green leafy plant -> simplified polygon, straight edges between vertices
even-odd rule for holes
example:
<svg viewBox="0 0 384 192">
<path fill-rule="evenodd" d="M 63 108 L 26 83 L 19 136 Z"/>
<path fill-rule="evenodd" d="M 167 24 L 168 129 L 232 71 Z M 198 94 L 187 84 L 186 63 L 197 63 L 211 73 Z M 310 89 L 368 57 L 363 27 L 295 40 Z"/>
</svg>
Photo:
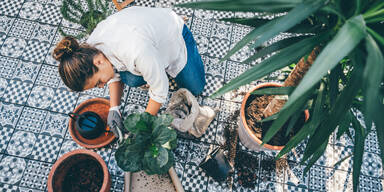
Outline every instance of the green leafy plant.
<svg viewBox="0 0 384 192">
<path fill-rule="evenodd" d="M 87 5 L 87 9 L 83 9 L 81 1 L 67 0 L 63 0 L 63 4 L 60 10 L 61 14 L 62 14 L 63 18 L 71 22 L 79 24 L 84 27 L 85 31 L 74 37 L 80 39 L 86 35 L 91 33 L 98 23 L 103 20 L 113 12 L 108 8 L 109 2 L 108 0 L 104 0 L 102 3 L 102 0 L 86 0 Z M 60 26 L 59 31 L 63 36 L 70 36 L 64 32 Z"/>
<path fill-rule="evenodd" d="M 220 61 L 225 60 L 245 46 L 258 51 L 243 62 L 248 63 L 256 59 L 268 57 L 225 85 L 210 97 L 217 97 L 240 86 L 262 78 L 270 73 L 296 62 L 301 58 L 307 58 L 315 48 L 320 49 L 319 53 L 302 79 L 289 96 L 288 100 L 280 111 L 263 139 L 264 143 L 268 142 L 272 137 L 289 118 L 306 107 L 311 111 L 311 118 L 297 134 L 286 145 L 276 158 L 279 158 L 303 141 L 308 139 L 302 163 L 307 162 L 306 173 L 325 151 L 329 139 L 335 131 L 338 139 L 344 134 L 351 135 L 349 131 L 352 127 L 355 133 L 354 139 L 353 162 L 353 186 L 354 192 L 358 190 L 365 139 L 375 124 L 377 138 L 381 150 L 380 157 L 384 166 L 384 135 L 384 120 L 382 116 L 384 112 L 384 60 L 383 56 L 384 38 L 384 2 L 380 0 L 243 0 L 239 1 L 227 0 L 210 0 L 177 5 L 182 7 L 223 11 L 234 11 L 261 12 L 257 15 L 275 15 L 271 20 L 258 16 L 251 18 L 227 18 L 222 20 L 255 27 L 233 47 Z M 264 47 L 265 42 L 283 32 L 295 34 L 291 37 Z M 364 116 L 363 123 L 357 119 L 356 110 L 362 112 Z"/>
<path fill-rule="evenodd" d="M 166 173 L 174 164 L 174 157 L 172 151 L 176 146 L 176 139 L 177 135 L 175 130 L 170 127 L 170 125 L 173 119 L 171 115 L 165 114 L 157 116 L 153 116 L 146 112 L 144 113 L 138 113 L 130 114 L 124 121 L 124 128 L 131 133 L 131 136 L 127 138 L 123 144 L 119 146 L 119 147 L 115 154 L 115 158 L 118 166 L 125 171 L 131 172 L 135 172 L 143 170 L 149 175 Z"/>
</svg>

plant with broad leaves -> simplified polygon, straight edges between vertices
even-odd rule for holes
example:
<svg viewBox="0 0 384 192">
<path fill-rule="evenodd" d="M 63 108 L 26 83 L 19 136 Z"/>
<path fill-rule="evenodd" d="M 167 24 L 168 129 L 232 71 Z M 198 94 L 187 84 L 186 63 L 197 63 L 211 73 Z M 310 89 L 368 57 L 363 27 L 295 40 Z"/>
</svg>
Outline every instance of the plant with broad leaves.
<svg viewBox="0 0 384 192">
<path fill-rule="evenodd" d="M 120 145 L 115 154 L 115 158 L 118 166 L 125 171 L 130 172 L 135 172 L 143 170 L 149 175 L 156 174 L 164 174 L 174 165 L 174 157 L 171 150 L 175 148 L 177 135 L 175 130 L 170 127 L 173 117 L 167 114 L 157 116 L 153 116 L 146 112 L 142 113 L 138 113 L 130 114 L 124 121 L 124 127 L 131 135 Z"/>
<path fill-rule="evenodd" d="M 259 58 L 263 60 L 225 85 L 210 97 L 217 97 L 229 91 L 264 77 L 293 63 L 297 63 L 296 68 L 305 67 L 309 68 L 298 85 L 293 85 L 294 89 L 276 88 L 281 91 L 270 90 L 269 93 L 289 93 L 289 98 L 282 109 L 274 115 L 275 120 L 263 138 L 264 143 L 269 141 L 289 119 L 294 119 L 295 114 L 299 114 L 305 107 L 311 111 L 311 117 L 304 126 L 286 145 L 276 158 L 279 158 L 303 141 L 308 140 L 302 161 L 307 164 L 305 172 L 323 155 L 330 138 L 336 132 L 336 139 L 340 138 L 343 134 L 350 135 L 349 130 L 354 128 L 355 136 L 350 138 L 354 139 L 353 162 L 353 190 L 358 191 L 360 173 L 366 136 L 374 131 L 381 151 L 381 160 L 384 165 L 384 119 L 382 115 L 384 111 L 384 60 L 383 56 L 384 40 L 384 2 L 380 0 L 241 0 L 237 1 L 229 0 L 207 0 L 178 5 L 182 7 L 223 11 L 258 12 L 254 18 L 226 18 L 221 20 L 253 27 L 251 31 L 238 42 L 220 61 L 223 61 L 246 46 L 257 51 L 242 63 L 248 64 Z M 292 34 L 291 37 L 275 42 L 269 41 L 273 38 L 283 32 Z M 361 111 L 364 116 L 363 122 L 358 120 L 355 110 Z"/>
</svg>

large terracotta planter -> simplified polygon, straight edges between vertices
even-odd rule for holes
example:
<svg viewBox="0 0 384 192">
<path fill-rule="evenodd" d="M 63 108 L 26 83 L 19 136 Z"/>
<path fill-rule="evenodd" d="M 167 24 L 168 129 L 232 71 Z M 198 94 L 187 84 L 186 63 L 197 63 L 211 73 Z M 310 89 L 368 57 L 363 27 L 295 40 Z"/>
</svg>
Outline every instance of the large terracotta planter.
<svg viewBox="0 0 384 192">
<path fill-rule="evenodd" d="M 112 142 L 115 138 L 114 134 L 111 132 L 107 134 L 103 133 L 98 137 L 93 139 L 87 139 L 82 136 L 81 135 L 75 127 L 75 121 L 71 118 L 70 117 L 69 124 L 69 130 L 70 134 L 75 142 L 82 146 L 86 148 L 100 148 L 105 146 Z M 76 109 L 72 112 L 79 114 L 83 113 L 87 111 L 92 111 L 98 114 L 102 120 L 103 120 L 105 125 L 107 125 L 106 121 L 108 116 L 110 106 L 109 101 L 108 99 L 100 98 L 94 98 L 85 101 L 75 108 Z"/>
<path fill-rule="evenodd" d="M 99 191 L 102 192 L 109 192 L 111 185 L 111 178 L 107 166 L 102 158 L 96 153 L 92 151 L 84 149 L 79 149 L 72 151 L 65 154 L 56 161 L 54 165 L 53 165 L 49 174 L 47 184 L 49 192 L 66 192 L 63 185 L 65 177 L 69 174 L 69 170 L 75 165 L 83 162 L 89 163 L 91 160 L 98 164 L 101 168 L 103 177 L 101 182 L 103 182 Z M 92 179 L 91 177 L 86 179 Z M 80 175 L 78 176 L 80 180 Z"/>
<path fill-rule="evenodd" d="M 245 116 L 245 109 L 247 101 L 252 92 L 258 89 L 268 87 L 280 87 L 283 85 L 276 83 L 264 83 L 258 85 L 247 93 L 244 97 L 242 103 L 240 111 L 239 130 L 238 128 L 239 136 L 240 140 L 243 145 L 249 149 L 256 151 L 264 150 L 271 151 L 279 151 L 285 147 L 286 146 L 274 146 L 269 144 L 265 144 L 261 147 L 262 139 L 258 138 L 254 132 L 247 124 Z M 309 116 L 309 114 L 308 110 L 304 110 L 305 116 L 305 120 L 308 120 Z"/>
</svg>

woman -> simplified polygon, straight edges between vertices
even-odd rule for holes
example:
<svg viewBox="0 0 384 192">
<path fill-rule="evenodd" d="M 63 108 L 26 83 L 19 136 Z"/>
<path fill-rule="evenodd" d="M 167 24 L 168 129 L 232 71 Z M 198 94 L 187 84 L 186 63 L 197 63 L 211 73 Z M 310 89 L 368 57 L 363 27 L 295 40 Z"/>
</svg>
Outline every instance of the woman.
<svg viewBox="0 0 384 192">
<path fill-rule="evenodd" d="M 130 7 L 115 13 L 99 23 L 89 37 L 86 43 L 81 45 L 72 37 L 66 37 L 58 43 L 53 53 L 54 58 L 59 61 L 59 72 L 64 84 L 74 91 L 81 91 L 97 87 L 103 87 L 108 84 L 110 92 L 110 109 L 108 119 L 108 124 L 118 139 L 122 139 L 121 130 L 123 126 L 119 109 L 122 86 L 121 82 L 133 87 L 148 85 L 150 98 L 145 111 L 155 116 L 162 105 L 166 100 L 168 94 L 169 84 L 167 74 L 174 78 L 179 87 L 186 88 L 196 95 L 202 92 L 206 83 L 204 68 L 202 61 L 191 33 L 180 17 L 170 9 L 160 8 Z"/>
</svg>

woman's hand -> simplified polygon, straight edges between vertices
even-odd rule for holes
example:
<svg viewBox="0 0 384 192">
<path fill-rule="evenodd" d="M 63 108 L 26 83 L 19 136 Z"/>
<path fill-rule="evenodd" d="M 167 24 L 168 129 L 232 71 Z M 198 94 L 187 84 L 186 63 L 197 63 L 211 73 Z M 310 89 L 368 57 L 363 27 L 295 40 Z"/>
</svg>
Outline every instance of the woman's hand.
<svg viewBox="0 0 384 192">
<path fill-rule="evenodd" d="M 119 144 L 120 143 L 123 141 L 123 137 L 122 130 L 124 129 L 121 115 L 119 111 L 119 107 L 117 106 L 113 107 L 112 106 L 109 110 L 108 118 L 107 119 L 107 123 L 110 128 L 110 129 L 118 140 Z"/>
</svg>

